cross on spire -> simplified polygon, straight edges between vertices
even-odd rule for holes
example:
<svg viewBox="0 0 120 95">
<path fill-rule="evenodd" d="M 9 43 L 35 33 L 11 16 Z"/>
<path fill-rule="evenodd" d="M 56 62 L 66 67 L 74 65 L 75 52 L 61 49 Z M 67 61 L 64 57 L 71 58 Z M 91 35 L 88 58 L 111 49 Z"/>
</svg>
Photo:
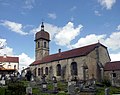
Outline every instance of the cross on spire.
<svg viewBox="0 0 120 95">
<path fill-rule="evenodd" d="M 44 25 L 42 21 L 41 30 L 42 31 L 44 31 Z"/>
</svg>

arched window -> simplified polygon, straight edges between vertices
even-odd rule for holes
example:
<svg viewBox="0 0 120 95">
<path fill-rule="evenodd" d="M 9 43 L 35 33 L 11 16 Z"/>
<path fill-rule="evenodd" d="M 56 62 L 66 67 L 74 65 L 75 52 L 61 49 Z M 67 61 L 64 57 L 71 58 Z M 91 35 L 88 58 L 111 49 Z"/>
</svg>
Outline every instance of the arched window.
<svg viewBox="0 0 120 95">
<path fill-rule="evenodd" d="M 40 43 L 39 41 L 37 46 L 38 46 L 39 49 L 40 47 Z"/>
<path fill-rule="evenodd" d="M 45 74 L 48 75 L 48 67 L 46 67 L 45 70 Z"/>
<path fill-rule="evenodd" d="M 77 63 L 76 62 L 72 62 L 71 65 L 71 75 L 77 75 Z"/>
<path fill-rule="evenodd" d="M 38 68 L 38 76 L 40 76 L 40 68 Z"/>
<path fill-rule="evenodd" d="M 56 68 L 57 72 L 57 76 L 61 76 L 61 65 L 59 63 Z"/>
<path fill-rule="evenodd" d="M 44 42 L 44 48 L 46 48 L 46 42 Z"/>
</svg>

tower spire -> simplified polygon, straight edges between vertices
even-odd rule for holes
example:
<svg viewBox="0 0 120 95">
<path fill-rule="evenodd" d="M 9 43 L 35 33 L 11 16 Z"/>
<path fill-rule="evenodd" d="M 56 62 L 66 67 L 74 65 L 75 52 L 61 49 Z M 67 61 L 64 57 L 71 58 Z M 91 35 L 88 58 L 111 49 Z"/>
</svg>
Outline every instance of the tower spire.
<svg viewBox="0 0 120 95">
<path fill-rule="evenodd" d="M 44 25 L 42 21 L 41 30 L 42 31 L 44 31 Z"/>
</svg>

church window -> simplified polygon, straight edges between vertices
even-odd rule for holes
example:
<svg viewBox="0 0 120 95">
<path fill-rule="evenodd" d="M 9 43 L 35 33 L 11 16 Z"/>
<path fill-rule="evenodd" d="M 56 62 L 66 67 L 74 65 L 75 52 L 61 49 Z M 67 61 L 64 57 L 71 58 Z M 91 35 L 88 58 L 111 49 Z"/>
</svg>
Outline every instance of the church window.
<svg viewBox="0 0 120 95">
<path fill-rule="evenodd" d="M 71 65 L 71 75 L 77 75 L 77 63 L 76 62 L 72 62 Z"/>
<path fill-rule="evenodd" d="M 44 42 L 44 48 L 46 48 L 46 42 Z"/>
<path fill-rule="evenodd" d="M 45 70 L 45 74 L 48 75 L 48 67 L 46 67 Z"/>
<path fill-rule="evenodd" d="M 40 68 L 38 68 L 38 76 L 40 76 Z"/>
<path fill-rule="evenodd" d="M 57 66 L 57 76 L 61 76 L 61 65 L 59 63 Z"/>
<path fill-rule="evenodd" d="M 38 42 L 38 48 L 40 48 L 40 42 Z"/>
</svg>

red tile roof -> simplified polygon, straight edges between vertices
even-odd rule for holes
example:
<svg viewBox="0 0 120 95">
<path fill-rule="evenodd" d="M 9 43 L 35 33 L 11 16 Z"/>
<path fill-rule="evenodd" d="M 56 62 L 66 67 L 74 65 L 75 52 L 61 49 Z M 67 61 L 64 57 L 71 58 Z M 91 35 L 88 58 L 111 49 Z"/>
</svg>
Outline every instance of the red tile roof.
<svg viewBox="0 0 120 95">
<path fill-rule="evenodd" d="M 100 46 L 104 46 L 102 47 L 108 48 L 103 45 L 99 43 L 94 43 L 96 44 L 93 44 L 86 46 L 74 49 L 67 51 L 54 54 L 50 55 L 49 55 L 45 57 L 41 60 L 34 61 L 32 64 L 29 65 L 35 65 L 45 63 L 51 62 L 64 59 L 77 57 L 82 56 L 84 56 L 88 54 L 92 51 L 97 47 Z"/>
<path fill-rule="evenodd" d="M 5 56 L 7 57 L 1 56 L 0 57 L 0 62 L 10 62 L 19 63 L 19 57 L 13 57 Z"/>
<path fill-rule="evenodd" d="M 112 70 L 116 71 L 114 70 L 120 70 L 120 61 L 115 61 L 113 62 L 109 62 L 105 64 L 104 70 L 107 71 L 114 71 Z"/>
</svg>

